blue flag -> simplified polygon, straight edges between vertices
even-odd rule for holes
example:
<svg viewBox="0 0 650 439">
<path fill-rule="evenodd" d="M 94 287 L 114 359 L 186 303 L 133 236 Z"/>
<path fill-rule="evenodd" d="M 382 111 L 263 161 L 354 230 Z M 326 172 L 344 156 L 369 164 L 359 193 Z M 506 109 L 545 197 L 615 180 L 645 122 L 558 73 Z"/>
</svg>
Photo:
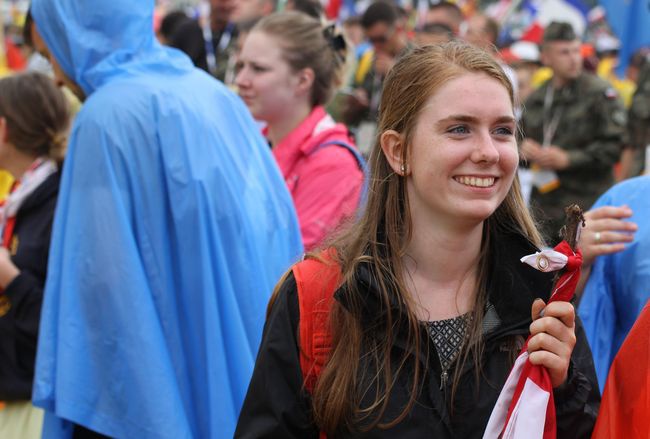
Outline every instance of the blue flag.
<svg viewBox="0 0 650 439">
<path fill-rule="evenodd" d="M 605 8 L 607 20 L 615 33 L 621 42 L 620 59 L 617 73 L 620 77 L 624 77 L 626 68 L 629 63 L 630 57 L 640 48 L 646 46 L 650 46 L 650 1 L 646 0 L 600 0 L 599 3 Z"/>
<path fill-rule="evenodd" d="M 70 436 L 70 421 L 114 438 L 231 438 L 248 385 L 261 336 L 267 302 L 275 282 L 303 250 L 292 200 L 268 147 L 243 102 L 212 77 L 194 67 L 182 52 L 158 45 L 152 30 L 153 0 L 33 0 L 32 13 L 37 27 L 63 71 L 88 97 L 73 126 L 55 218 L 39 340 L 33 402 L 47 410 L 44 437 Z"/>
</svg>

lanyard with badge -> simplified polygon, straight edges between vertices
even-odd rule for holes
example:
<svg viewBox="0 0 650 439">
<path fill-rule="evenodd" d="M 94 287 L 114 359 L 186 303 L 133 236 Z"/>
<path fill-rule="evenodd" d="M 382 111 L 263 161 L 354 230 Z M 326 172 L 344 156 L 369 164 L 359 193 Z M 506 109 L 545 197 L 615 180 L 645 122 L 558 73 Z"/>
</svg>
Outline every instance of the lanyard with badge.
<svg viewBox="0 0 650 439">
<path fill-rule="evenodd" d="M 543 139 L 541 147 L 546 148 L 551 145 L 559 124 L 562 113 L 562 107 L 558 107 L 555 111 L 552 111 L 555 90 L 553 86 L 549 84 L 546 91 L 543 108 Z M 533 184 L 541 194 L 548 193 L 556 189 L 560 186 L 560 181 L 555 171 L 548 169 L 541 169 L 538 165 L 534 165 L 530 168 L 533 172 Z"/>
<path fill-rule="evenodd" d="M 213 76 L 217 75 L 217 67 L 216 52 L 220 53 L 226 50 L 232 38 L 235 27 L 230 21 L 226 26 L 221 35 L 218 42 L 217 51 L 215 49 L 212 31 L 209 24 L 203 28 L 203 34 L 206 50 L 206 59 L 208 66 L 208 70 Z"/>
</svg>

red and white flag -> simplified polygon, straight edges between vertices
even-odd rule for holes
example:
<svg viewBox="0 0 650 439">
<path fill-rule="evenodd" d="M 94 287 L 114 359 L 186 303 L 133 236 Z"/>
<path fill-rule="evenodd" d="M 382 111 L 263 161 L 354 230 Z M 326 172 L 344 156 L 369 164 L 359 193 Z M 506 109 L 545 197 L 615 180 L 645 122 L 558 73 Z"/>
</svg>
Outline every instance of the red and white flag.
<svg viewBox="0 0 650 439">
<path fill-rule="evenodd" d="M 548 370 L 544 366 L 533 365 L 528 359 L 527 348 L 530 336 L 518 356 L 495 405 L 483 437 L 485 439 L 556 439 L 556 423 L 552 384 Z M 523 257 L 522 261 L 541 271 L 556 271 L 564 268 L 564 271 L 556 283 L 554 289 L 548 302 L 559 301 L 568 301 L 573 297 L 580 275 L 582 256 L 579 250 L 575 253 L 567 242 L 563 241 L 554 248 Z"/>
</svg>

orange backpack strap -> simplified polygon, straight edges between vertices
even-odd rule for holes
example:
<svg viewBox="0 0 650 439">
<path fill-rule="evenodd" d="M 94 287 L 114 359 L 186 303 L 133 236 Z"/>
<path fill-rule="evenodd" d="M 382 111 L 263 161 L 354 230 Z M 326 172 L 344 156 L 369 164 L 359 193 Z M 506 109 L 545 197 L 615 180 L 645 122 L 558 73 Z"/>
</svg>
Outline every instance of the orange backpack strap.
<svg viewBox="0 0 650 439">
<path fill-rule="evenodd" d="M 293 273 L 296 281 L 299 305 L 300 318 L 299 323 L 299 338 L 300 364 L 303 376 L 305 389 L 311 394 L 315 387 L 316 382 L 330 354 L 332 343 L 332 339 L 329 321 L 330 310 L 332 306 L 334 293 L 342 281 L 340 267 L 333 261 L 327 250 L 319 254 L 319 259 L 313 258 L 301 261 L 293 267 Z"/>
</svg>

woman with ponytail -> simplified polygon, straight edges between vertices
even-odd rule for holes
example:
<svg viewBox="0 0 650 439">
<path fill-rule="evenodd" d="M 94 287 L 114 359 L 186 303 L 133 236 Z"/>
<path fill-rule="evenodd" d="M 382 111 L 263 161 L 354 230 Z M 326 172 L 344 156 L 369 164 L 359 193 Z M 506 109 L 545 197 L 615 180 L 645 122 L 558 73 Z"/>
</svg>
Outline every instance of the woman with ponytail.
<svg viewBox="0 0 650 439">
<path fill-rule="evenodd" d="M 0 206 L 0 227 L 2 243 L 0 250 L 0 359 L 0 401 L 4 401 L 4 408 L 0 412 L 0 437 L 18 437 L 25 438 L 40 437 L 42 413 L 30 405 L 40 314 L 46 275 L 52 222 L 59 189 L 60 169 L 65 151 L 69 117 L 68 104 L 65 97 L 50 78 L 38 73 L 25 73 L 0 79 L 0 167 L 8 171 L 14 178 L 14 183 L 7 197 Z"/>
<path fill-rule="evenodd" d="M 255 118 L 267 124 L 264 131 L 291 193 L 298 216 L 305 249 L 312 249 L 347 218 L 352 217 L 358 206 L 363 186 L 363 162 L 345 126 L 334 121 L 324 108 L 331 98 L 336 88 L 341 84 L 346 56 L 346 41 L 333 25 L 323 28 L 317 20 L 300 12 L 284 12 L 270 15 L 256 24 L 246 39 L 238 61 L 236 83 L 240 95 Z"/>
</svg>

